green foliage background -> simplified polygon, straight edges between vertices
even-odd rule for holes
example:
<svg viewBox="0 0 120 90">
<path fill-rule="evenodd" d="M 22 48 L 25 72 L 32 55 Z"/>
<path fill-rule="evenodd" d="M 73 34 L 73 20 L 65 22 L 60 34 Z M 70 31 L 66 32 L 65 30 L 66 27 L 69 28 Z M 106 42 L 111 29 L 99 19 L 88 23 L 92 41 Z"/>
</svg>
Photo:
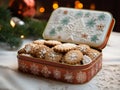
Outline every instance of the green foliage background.
<svg viewBox="0 0 120 90">
<path fill-rule="evenodd" d="M 13 28 L 10 24 L 10 19 L 12 18 L 11 13 L 9 10 L 3 7 L 0 7 L 0 42 L 3 42 L 7 44 L 11 49 L 16 48 L 20 46 L 22 42 L 22 39 L 19 37 L 22 35 L 24 35 L 26 39 L 27 38 L 35 39 L 42 38 L 42 34 L 47 22 L 48 21 L 41 21 L 36 19 L 30 18 L 25 18 L 22 20 L 26 23 L 23 25 L 17 25 Z"/>
</svg>

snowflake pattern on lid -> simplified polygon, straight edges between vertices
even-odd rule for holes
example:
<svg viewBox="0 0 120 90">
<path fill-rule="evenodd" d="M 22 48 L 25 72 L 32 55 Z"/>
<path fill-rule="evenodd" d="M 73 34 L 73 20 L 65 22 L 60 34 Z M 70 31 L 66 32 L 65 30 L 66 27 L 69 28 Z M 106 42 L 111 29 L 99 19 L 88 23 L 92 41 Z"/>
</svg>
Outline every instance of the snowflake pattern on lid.
<svg viewBox="0 0 120 90">
<path fill-rule="evenodd" d="M 50 39 L 54 39 L 59 40 L 65 42 L 73 42 L 78 44 L 79 43 L 83 43 L 90 44 L 90 46 L 96 46 L 101 43 L 104 42 L 105 36 L 110 25 L 112 17 L 108 12 L 99 11 L 85 10 L 83 8 L 83 10 L 67 8 L 58 8 L 52 15 L 43 34 L 44 34 L 45 37 L 43 38 Z M 57 20 L 57 21 L 55 20 L 56 18 Z"/>
<path fill-rule="evenodd" d="M 96 26 L 97 28 L 97 30 L 99 30 L 103 31 L 105 25 L 101 24 L 100 24 Z"/>
</svg>

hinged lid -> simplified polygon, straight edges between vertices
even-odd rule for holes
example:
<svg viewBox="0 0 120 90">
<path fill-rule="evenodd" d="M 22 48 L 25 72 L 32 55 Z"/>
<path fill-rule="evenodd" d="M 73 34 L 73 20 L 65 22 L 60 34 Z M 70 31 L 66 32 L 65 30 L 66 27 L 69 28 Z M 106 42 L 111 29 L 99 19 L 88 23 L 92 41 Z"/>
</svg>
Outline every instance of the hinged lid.
<svg viewBox="0 0 120 90">
<path fill-rule="evenodd" d="M 53 12 L 44 31 L 43 34 L 44 39 L 49 39 L 58 40 L 64 42 L 70 42 L 78 44 L 83 43 L 90 45 L 92 47 L 98 48 L 100 49 L 104 48 L 106 44 L 111 31 L 114 25 L 114 20 L 111 14 L 107 12 L 100 11 L 88 10 L 81 9 L 63 8 L 59 8 L 54 11 Z"/>
</svg>

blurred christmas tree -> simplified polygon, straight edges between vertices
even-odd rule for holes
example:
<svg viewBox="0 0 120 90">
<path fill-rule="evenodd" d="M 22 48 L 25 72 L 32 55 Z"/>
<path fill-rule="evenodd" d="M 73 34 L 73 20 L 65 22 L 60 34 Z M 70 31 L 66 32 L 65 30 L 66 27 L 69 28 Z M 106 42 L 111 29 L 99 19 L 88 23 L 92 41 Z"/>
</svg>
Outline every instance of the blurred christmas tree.
<svg viewBox="0 0 120 90">
<path fill-rule="evenodd" d="M 23 19 L 24 21 L 24 25 L 23 23 L 21 24 L 17 22 L 18 23 L 13 22 L 11 14 L 11 12 L 7 9 L 3 7 L 0 7 L 0 42 L 6 43 L 8 46 L 9 47 L 12 49 L 16 49 L 20 46 L 22 42 L 22 38 L 28 38 L 32 37 L 33 39 L 42 38 L 42 33 L 46 25 L 46 21 L 42 21 L 36 20 L 31 18 Z M 12 25 L 13 24 L 15 25 Z"/>
<path fill-rule="evenodd" d="M 0 41 L 2 42 L 6 42 L 4 43 L 8 44 L 8 47 L 9 45 L 11 49 L 13 49 L 19 47 L 22 41 L 21 40 L 19 36 L 14 33 L 16 33 L 16 29 L 13 28 L 10 24 L 11 15 L 10 11 L 3 7 L 0 7 Z"/>
<path fill-rule="evenodd" d="M 42 35 L 42 34 L 47 23 L 48 22 L 43 20 L 41 21 L 36 19 L 30 18 L 26 18 L 24 19 L 26 30 L 24 33 L 27 38 L 33 38 L 34 39 L 43 38 Z"/>
</svg>

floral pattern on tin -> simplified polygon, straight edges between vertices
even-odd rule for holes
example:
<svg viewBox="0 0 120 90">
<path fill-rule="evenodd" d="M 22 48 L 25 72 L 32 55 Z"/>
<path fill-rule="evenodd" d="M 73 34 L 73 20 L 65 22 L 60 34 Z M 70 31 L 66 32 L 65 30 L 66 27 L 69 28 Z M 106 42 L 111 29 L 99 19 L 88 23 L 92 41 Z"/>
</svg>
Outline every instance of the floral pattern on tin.
<svg viewBox="0 0 120 90">
<path fill-rule="evenodd" d="M 86 72 L 79 71 L 81 72 L 77 73 L 76 78 L 77 82 L 82 83 L 86 81 L 87 79 L 87 77 Z"/>
<path fill-rule="evenodd" d="M 57 69 L 56 68 L 53 72 L 54 78 L 56 79 L 60 79 L 61 77 L 61 71 L 60 71 Z"/>
<path fill-rule="evenodd" d="M 42 75 L 45 77 L 49 77 L 49 76 L 51 73 L 48 68 L 47 66 L 44 66 L 41 71 Z"/>
<path fill-rule="evenodd" d="M 68 81 L 66 82 L 73 82 L 73 79 L 74 77 L 72 72 L 69 72 L 67 71 L 64 76 L 64 79 Z"/>
<path fill-rule="evenodd" d="M 31 73 L 35 75 L 39 75 L 39 68 L 36 64 L 32 64 L 31 63 L 30 68 Z"/>
</svg>

